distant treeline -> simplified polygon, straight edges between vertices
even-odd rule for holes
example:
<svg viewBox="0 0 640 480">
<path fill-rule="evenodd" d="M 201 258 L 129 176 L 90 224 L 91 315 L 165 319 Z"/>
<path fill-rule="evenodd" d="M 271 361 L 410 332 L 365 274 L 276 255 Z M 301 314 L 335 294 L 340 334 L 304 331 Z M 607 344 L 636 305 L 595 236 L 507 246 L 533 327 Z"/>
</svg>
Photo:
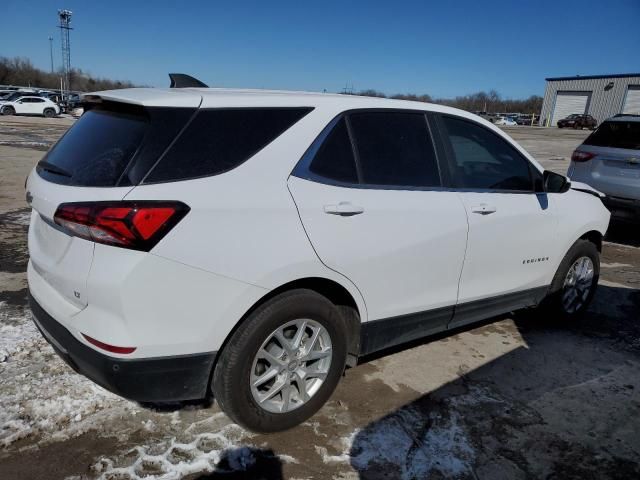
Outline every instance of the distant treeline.
<svg viewBox="0 0 640 480">
<path fill-rule="evenodd" d="M 408 100 L 433 103 L 445 105 L 473 112 L 478 111 L 483 111 L 491 113 L 515 113 L 536 114 L 540 113 L 543 101 L 542 97 L 535 95 L 523 100 L 503 99 L 497 91 L 493 90 L 486 92 L 483 91 L 468 95 L 455 97 L 451 99 L 437 98 L 433 98 L 429 95 L 425 94 L 421 95 L 411 94 L 399 94 L 388 96 L 381 92 L 369 89 L 354 93 L 356 95 Z"/>
<path fill-rule="evenodd" d="M 0 57 L 0 84 L 5 85 L 28 86 L 51 89 L 59 89 L 61 73 L 57 72 L 53 73 L 44 71 L 38 68 L 34 67 L 29 59 L 18 57 L 12 58 Z M 128 81 L 117 81 L 101 78 L 97 78 L 85 73 L 80 68 L 75 68 L 71 70 L 70 81 L 70 90 L 86 92 L 93 91 L 133 87 L 134 85 Z"/>
<path fill-rule="evenodd" d="M 485 111 L 491 113 L 519 113 L 536 114 L 541 111 L 543 98 L 535 94 L 524 100 L 503 99 L 495 90 L 456 97 L 452 99 L 433 98 L 429 95 L 403 94 L 398 94 L 390 96 L 378 91 L 370 89 L 354 93 L 356 95 L 398 99 L 435 103 L 454 107 L 469 111 Z M 41 88 L 60 89 L 60 72 L 50 73 L 34 67 L 29 59 L 18 57 L 12 58 L 0 57 L 0 85 L 32 86 Z M 85 73 L 80 68 L 72 69 L 70 81 L 70 90 L 83 92 L 134 87 L 130 81 L 117 81 L 101 78 L 97 78 Z"/>
</svg>

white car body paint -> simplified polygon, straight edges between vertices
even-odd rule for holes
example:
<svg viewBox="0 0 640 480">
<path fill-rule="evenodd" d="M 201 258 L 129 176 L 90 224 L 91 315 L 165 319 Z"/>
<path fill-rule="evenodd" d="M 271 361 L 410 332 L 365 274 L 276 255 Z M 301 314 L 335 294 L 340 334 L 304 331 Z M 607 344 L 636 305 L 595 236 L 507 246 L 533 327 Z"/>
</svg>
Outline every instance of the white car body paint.
<svg viewBox="0 0 640 480">
<path fill-rule="evenodd" d="M 508 141 L 542 173 L 542 167 L 501 129 L 473 114 L 443 106 L 416 102 L 313 93 L 188 88 L 184 89 L 128 89 L 96 93 L 100 98 L 146 106 L 209 108 L 276 107 L 314 107 L 311 112 L 243 164 L 223 174 L 198 179 L 116 188 L 68 187 L 43 180 L 34 169 L 26 187 L 33 196 L 33 213 L 29 236 L 30 259 L 28 274 L 31 293 L 40 305 L 83 344 L 99 351 L 82 337 L 83 333 L 108 344 L 137 347 L 133 354 L 108 354 L 112 357 L 146 358 L 218 351 L 243 316 L 268 293 L 295 280 L 320 277 L 340 284 L 354 298 L 362 322 L 400 316 L 549 284 L 564 254 L 579 237 L 592 230 L 605 234 L 610 216 L 597 197 L 577 191 L 547 195 L 333 188 L 289 175 L 307 149 L 331 120 L 346 110 L 373 108 L 406 109 L 453 114 L 476 122 Z M 66 235 L 50 225 L 57 207 L 66 201 L 133 200 L 180 200 L 192 209 L 149 253 L 102 245 Z M 327 215 L 322 207 L 347 201 L 364 209 L 363 214 L 350 217 Z M 496 210 L 490 215 L 474 213 L 473 208 L 485 204 Z M 548 261 L 523 266 L 523 259 L 549 257 Z M 540 196 L 549 202 L 542 209 Z"/>
<path fill-rule="evenodd" d="M 26 95 L 13 101 L 6 101 L 1 103 L 0 108 L 12 107 L 17 115 L 44 115 L 44 111 L 47 109 L 53 109 L 57 115 L 60 113 L 60 107 L 49 99 L 43 97 Z M 28 101 L 32 99 L 36 99 L 35 102 Z"/>
</svg>

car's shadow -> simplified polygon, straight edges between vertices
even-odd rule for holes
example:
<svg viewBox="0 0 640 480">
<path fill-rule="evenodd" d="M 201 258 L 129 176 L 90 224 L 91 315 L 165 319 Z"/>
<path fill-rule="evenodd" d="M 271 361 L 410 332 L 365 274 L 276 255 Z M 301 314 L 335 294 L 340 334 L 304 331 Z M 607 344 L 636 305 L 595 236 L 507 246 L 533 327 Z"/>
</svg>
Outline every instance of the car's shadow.
<svg viewBox="0 0 640 480">
<path fill-rule="evenodd" d="M 351 464 L 362 479 L 404 478 L 409 479 L 451 478 L 492 479 L 544 478 L 563 479 L 640 478 L 640 438 L 637 433 L 639 427 L 640 385 L 636 366 L 627 360 L 640 352 L 640 291 L 600 285 L 595 301 L 585 318 L 574 324 L 562 324 L 551 318 L 543 318 L 534 310 L 511 315 L 524 344 L 474 370 L 466 372 L 449 383 L 368 424 L 355 435 L 350 452 Z M 424 376 L 429 376 L 429 365 L 424 365 Z M 499 335 L 491 335 L 492 342 L 500 339 Z"/>
<path fill-rule="evenodd" d="M 636 223 L 619 221 L 620 220 L 612 219 L 610 223 L 609 228 L 606 235 L 605 240 L 610 242 L 636 247 L 640 247 L 640 220 Z"/>
</svg>

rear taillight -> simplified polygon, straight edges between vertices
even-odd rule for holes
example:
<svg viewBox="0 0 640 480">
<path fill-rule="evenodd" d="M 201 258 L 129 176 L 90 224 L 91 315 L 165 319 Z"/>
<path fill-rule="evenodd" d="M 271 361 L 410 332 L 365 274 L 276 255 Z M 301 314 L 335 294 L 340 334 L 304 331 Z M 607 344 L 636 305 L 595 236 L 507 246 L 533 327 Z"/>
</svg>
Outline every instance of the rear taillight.
<svg viewBox="0 0 640 480">
<path fill-rule="evenodd" d="M 575 162 L 585 162 L 591 160 L 595 155 L 595 154 L 587 152 L 576 150 L 575 150 L 571 156 L 571 160 Z"/>
<path fill-rule="evenodd" d="M 149 251 L 188 213 L 189 207 L 180 202 L 166 201 L 116 201 L 112 202 L 89 202 L 60 204 L 54 216 L 54 222 L 71 235 L 99 243 L 137 250 Z"/>
</svg>

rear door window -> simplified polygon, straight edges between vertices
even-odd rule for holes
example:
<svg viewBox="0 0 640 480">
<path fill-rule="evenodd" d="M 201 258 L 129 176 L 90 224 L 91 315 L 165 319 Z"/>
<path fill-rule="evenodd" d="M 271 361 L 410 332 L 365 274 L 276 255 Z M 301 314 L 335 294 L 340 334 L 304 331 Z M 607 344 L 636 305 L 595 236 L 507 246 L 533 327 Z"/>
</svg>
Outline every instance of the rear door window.
<svg viewBox="0 0 640 480">
<path fill-rule="evenodd" d="M 364 112 L 349 114 L 349 120 L 356 147 L 358 161 L 361 172 L 361 183 L 372 185 L 410 187 L 432 187 L 441 185 L 438 166 L 424 113 L 404 112 Z"/>
<path fill-rule="evenodd" d="M 320 147 L 313 159 L 309 167 L 310 172 L 325 178 L 336 181 L 346 183 L 358 183 L 358 176 L 351 142 L 346 125 L 346 121 L 343 116 L 336 124 Z"/>
<path fill-rule="evenodd" d="M 256 154 L 313 109 L 305 107 L 303 108 L 246 108 L 201 110 L 171 148 L 162 158 L 144 181 L 148 183 L 182 180 L 220 174 L 235 168 Z"/>
<path fill-rule="evenodd" d="M 605 121 L 600 127 L 585 140 L 584 144 L 593 146 L 619 148 L 625 149 L 640 150 L 640 121 Z"/>
</svg>

